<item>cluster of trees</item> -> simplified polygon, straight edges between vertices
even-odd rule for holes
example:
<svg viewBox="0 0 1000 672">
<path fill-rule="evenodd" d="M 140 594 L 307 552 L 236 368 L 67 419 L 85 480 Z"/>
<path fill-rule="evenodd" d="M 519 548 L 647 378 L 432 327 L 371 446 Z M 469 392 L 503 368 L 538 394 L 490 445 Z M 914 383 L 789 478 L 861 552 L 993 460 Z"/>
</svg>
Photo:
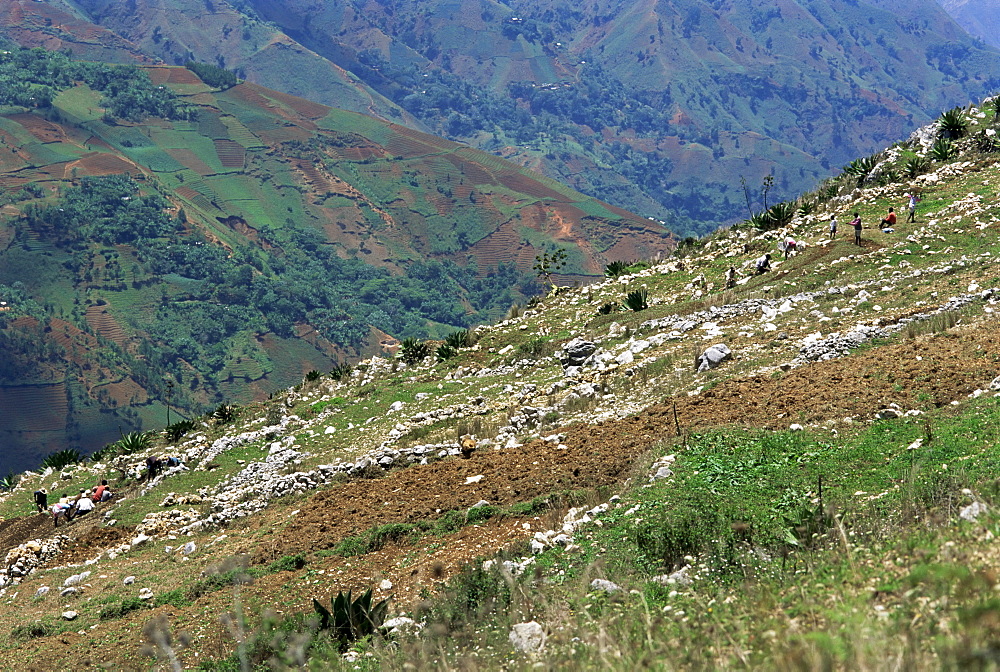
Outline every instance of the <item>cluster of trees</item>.
<svg viewBox="0 0 1000 672">
<path fill-rule="evenodd" d="M 140 121 L 150 115 L 170 119 L 188 119 L 196 109 L 182 102 L 168 87 L 154 86 L 147 73 L 137 67 L 78 61 L 74 61 L 62 52 L 53 52 L 38 48 L 16 48 L 0 53 L 0 105 L 16 105 L 32 108 L 49 108 L 57 94 L 81 81 L 105 96 L 101 102 L 111 117 L 132 121 Z"/>
<path fill-rule="evenodd" d="M 131 245 L 146 274 L 162 281 L 163 299 L 153 320 L 135 325 L 163 344 L 157 359 L 166 370 L 173 370 L 181 359 L 193 364 L 206 379 L 224 368 L 231 344 L 226 341 L 241 332 L 271 332 L 291 338 L 297 323 L 309 322 L 331 342 L 357 347 L 369 336 L 371 325 L 399 337 L 427 337 L 432 322 L 460 328 L 497 318 L 513 303 L 539 291 L 537 283 L 510 266 L 502 266 L 481 276 L 474 266 L 464 268 L 450 262 L 416 262 L 400 277 L 356 259 L 341 259 L 315 228 L 290 226 L 272 232 L 276 247 L 268 251 L 249 245 L 226 251 L 166 212 L 167 202 L 157 193 L 142 194 L 137 183 L 127 175 L 83 178 L 80 185 L 67 191 L 59 203 L 26 208 L 33 229 L 49 229 L 66 250 L 77 250 L 77 263 L 66 266 L 80 269 L 90 242 Z"/>
<path fill-rule="evenodd" d="M 239 83 L 239 78 L 235 73 L 224 68 L 206 63 L 202 63 L 188 61 L 183 66 L 195 73 L 204 82 L 210 86 L 221 89 L 227 89 Z"/>
</svg>

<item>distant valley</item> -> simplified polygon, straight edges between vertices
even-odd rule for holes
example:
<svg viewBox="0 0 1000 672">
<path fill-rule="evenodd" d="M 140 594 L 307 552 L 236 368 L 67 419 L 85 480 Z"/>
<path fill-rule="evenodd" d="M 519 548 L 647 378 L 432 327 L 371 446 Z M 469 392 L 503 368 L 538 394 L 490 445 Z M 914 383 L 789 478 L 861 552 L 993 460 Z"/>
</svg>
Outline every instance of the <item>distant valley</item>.
<svg viewBox="0 0 1000 672">
<path fill-rule="evenodd" d="M 1000 88 L 1000 54 L 968 36 L 934 1 L 780 2 L 758 7 L 691 0 L 667 3 L 644 0 L 537 1 L 323 2 L 252 0 L 137 0 L 133 2 L 11 0 L 0 22 L 18 43 L 70 49 L 86 58 L 159 59 L 176 65 L 190 59 L 226 66 L 265 86 L 443 135 L 500 155 L 627 210 L 657 218 L 682 235 L 702 233 L 762 206 L 759 185 L 773 173 L 772 202 L 809 189 L 847 162 L 895 140 L 949 108 L 976 100 Z M 750 209 L 740 180 L 750 185 Z"/>
</svg>

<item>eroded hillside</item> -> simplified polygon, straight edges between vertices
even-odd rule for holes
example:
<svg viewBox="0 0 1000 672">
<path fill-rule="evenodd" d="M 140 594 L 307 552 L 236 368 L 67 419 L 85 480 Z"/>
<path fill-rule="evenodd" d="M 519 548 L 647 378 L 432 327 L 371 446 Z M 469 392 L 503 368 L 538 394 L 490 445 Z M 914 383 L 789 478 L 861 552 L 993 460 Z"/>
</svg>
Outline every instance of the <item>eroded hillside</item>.
<svg viewBox="0 0 1000 672">
<path fill-rule="evenodd" d="M 153 659 L 211 670 L 249 665 L 410 668 L 432 665 L 476 669 L 533 666 L 596 668 L 813 667 L 936 669 L 985 661 L 992 639 L 997 438 L 1000 434 L 997 243 L 993 229 L 1000 224 L 995 104 L 929 128 L 799 200 L 799 210 L 718 234 L 662 262 L 612 266 L 604 283 L 558 291 L 499 322 L 420 351 L 412 342 L 395 359 L 373 357 L 349 371 L 305 381 L 265 402 L 200 420 L 184 434 L 109 447 L 98 462 L 24 476 L 3 502 L 0 538 L 6 551 L 0 629 L 11 632 L 4 658 L 17 668 L 147 668 Z M 391 600 L 392 633 L 342 647 L 316 625 L 311 599 L 370 589 Z M 110 478 L 117 498 L 53 533 L 50 517 L 30 513 L 30 493 L 43 484 L 55 495 L 89 485 Z M 147 455 L 178 455 L 184 464 L 145 477 Z M 697 371 L 695 358 L 717 344 L 730 352 Z M 865 223 L 860 247 L 844 221 L 856 211 Z M 901 214 L 891 232 L 876 226 L 891 206 Z M 920 194 L 913 223 L 905 222 L 906 194 Z M 790 236 L 799 248 L 785 260 L 776 247 Z M 755 275 L 755 260 L 769 252 L 772 270 Z"/>
</svg>

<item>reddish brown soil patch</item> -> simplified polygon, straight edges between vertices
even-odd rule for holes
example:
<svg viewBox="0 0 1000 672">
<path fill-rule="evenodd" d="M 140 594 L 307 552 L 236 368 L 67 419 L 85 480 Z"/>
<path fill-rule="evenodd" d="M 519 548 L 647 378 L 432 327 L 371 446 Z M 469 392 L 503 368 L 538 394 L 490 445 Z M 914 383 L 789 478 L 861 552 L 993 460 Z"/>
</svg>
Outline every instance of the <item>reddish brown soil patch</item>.
<svg viewBox="0 0 1000 672">
<path fill-rule="evenodd" d="M 88 323 L 99 335 L 115 343 L 122 347 L 127 339 L 126 334 L 120 325 L 115 320 L 108 311 L 106 306 L 90 306 L 85 314 L 85 318 Z"/>
<path fill-rule="evenodd" d="M 131 539 L 135 528 L 100 527 L 101 520 L 97 510 L 91 513 L 74 519 L 67 526 L 62 526 L 56 530 L 76 538 L 63 546 L 62 550 L 53 562 L 58 565 L 79 564 L 96 557 L 104 550 L 117 546 Z"/>
<path fill-rule="evenodd" d="M 481 500 L 500 505 L 525 501 L 554 492 L 616 484 L 628 475 L 632 461 L 650 446 L 628 435 L 600 443 L 589 443 L 584 450 L 561 450 L 549 443 L 538 441 L 516 449 L 475 452 L 470 460 L 457 459 L 407 468 L 374 480 L 356 480 L 313 495 L 286 528 L 274 535 L 272 544 L 254 551 L 255 562 L 266 562 L 280 555 L 315 551 L 333 547 L 342 539 L 379 525 L 394 522 L 410 523 L 438 518 L 445 511 L 467 508 Z M 477 483 L 466 484 L 468 477 L 483 476 Z M 578 439 L 578 445 L 589 442 Z"/>
<path fill-rule="evenodd" d="M 32 135 L 40 141 L 45 143 L 52 142 L 63 142 L 66 138 L 65 134 L 62 128 L 34 114 L 26 113 L 22 114 L 9 115 L 7 118 L 19 124 Z"/>
<path fill-rule="evenodd" d="M 217 155 L 223 167 L 232 168 L 243 168 L 245 163 L 245 148 L 240 144 L 230 140 L 216 139 L 214 142 Z"/>
<path fill-rule="evenodd" d="M 207 175 L 214 174 L 216 171 L 203 162 L 192 150 L 184 148 L 171 148 L 165 150 L 170 156 L 186 167 L 203 176 Z"/>
<path fill-rule="evenodd" d="M 154 85 L 162 85 L 167 83 L 196 85 L 203 83 L 194 73 L 186 68 L 180 67 L 147 67 L 145 69 Z"/>
<path fill-rule="evenodd" d="M 148 393 L 144 388 L 129 377 L 121 381 L 109 383 L 99 388 L 105 391 L 109 399 L 114 399 L 118 406 L 125 406 L 139 404 L 145 404 L 148 400 Z"/>
<path fill-rule="evenodd" d="M 775 379 L 759 377 L 729 381 L 695 397 L 677 399 L 677 409 L 683 426 L 734 424 L 784 428 L 791 422 L 816 422 L 853 416 L 868 420 L 874 412 L 895 402 L 906 410 L 931 405 L 940 406 L 966 397 L 977 388 L 984 387 L 999 373 L 995 358 L 1000 354 L 997 325 L 990 323 L 974 329 L 877 348 L 857 355 L 797 368 Z M 661 408 L 650 412 L 666 415 L 668 410 Z"/>
<path fill-rule="evenodd" d="M 276 91 L 269 91 L 268 96 L 273 99 L 282 103 L 299 114 L 308 119 L 317 119 L 325 117 L 329 112 L 331 108 L 327 106 L 306 99 Z"/>
<path fill-rule="evenodd" d="M 96 176 L 114 174 L 119 174 L 138 169 L 135 165 L 118 157 L 111 154 L 101 153 L 97 153 L 82 158 L 78 161 L 66 165 L 70 170 L 74 167 L 79 166 L 82 170 L 80 171 L 89 176 Z"/>
<path fill-rule="evenodd" d="M 0 521 L 0 557 L 4 557 L 13 548 L 29 540 L 50 537 L 59 530 L 53 528 L 51 515 L 40 513 Z M 31 494 L 25 494 L 25 498 L 30 498 Z M 54 501 L 51 494 L 50 501 Z"/>
</svg>

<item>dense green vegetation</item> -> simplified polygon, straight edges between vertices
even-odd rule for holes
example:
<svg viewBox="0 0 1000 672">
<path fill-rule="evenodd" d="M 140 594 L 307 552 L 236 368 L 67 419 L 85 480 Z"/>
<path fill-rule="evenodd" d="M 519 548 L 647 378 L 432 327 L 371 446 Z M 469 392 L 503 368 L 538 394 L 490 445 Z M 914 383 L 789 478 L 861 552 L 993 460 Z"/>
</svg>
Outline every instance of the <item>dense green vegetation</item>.
<svg viewBox="0 0 1000 672">
<path fill-rule="evenodd" d="M 95 243 L 131 246 L 148 282 L 161 288 L 163 298 L 152 320 L 135 320 L 134 327 L 148 332 L 155 342 L 143 344 L 141 351 L 154 368 L 173 372 L 176 379 L 197 380 L 185 371 L 188 362 L 210 380 L 221 373 L 240 334 L 271 332 L 284 337 L 293 337 L 295 324 L 309 322 L 329 341 L 352 347 L 360 346 L 373 326 L 393 335 L 427 337 L 430 322 L 462 328 L 497 317 L 515 301 L 518 287 L 525 295 L 537 292 L 537 283 L 504 264 L 480 277 L 474 264 L 463 268 L 450 261 L 413 262 L 401 277 L 358 260 L 341 258 L 311 227 L 292 227 L 271 231 L 273 247 L 268 251 L 245 246 L 228 252 L 189 227 L 178 217 L 167 214 L 167 201 L 156 192 L 141 193 L 137 181 L 126 175 L 85 178 L 56 202 L 46 205 L 29 204 L 25 213 L 31 229 L 48 231 L 63 250 L 73 254 L 63 265 L 85 276 Z"/>
<path fill-rule="evenodd" d="M 238 83 L 239 79 L 235 73 L 220 67 L 205 63 L 199 63 L 190 61 L 185 63 L 185 67 L 198 75 L 200 79 L 210 86 L 223 89 L 232 87 Z"/>
<path fill-rule="evenodd" d="M 105 95 L 100 104 L 107 108 L 110 117 L 134 121 L 139 121 L 148 116 L 178 119 L 188 118 L 194 109 L 179 100 L 171 90 L 163 86 L 154 87 L 147 73 L 133 66 L 121 66 L 72 60 L 66 54 L 39 49 L 17 48 L 0 54 L 0 105 L 15 105 L 32 108 L 48 108 L 59 91 L 69 88 L 80 81 Z"/>
</svg>

